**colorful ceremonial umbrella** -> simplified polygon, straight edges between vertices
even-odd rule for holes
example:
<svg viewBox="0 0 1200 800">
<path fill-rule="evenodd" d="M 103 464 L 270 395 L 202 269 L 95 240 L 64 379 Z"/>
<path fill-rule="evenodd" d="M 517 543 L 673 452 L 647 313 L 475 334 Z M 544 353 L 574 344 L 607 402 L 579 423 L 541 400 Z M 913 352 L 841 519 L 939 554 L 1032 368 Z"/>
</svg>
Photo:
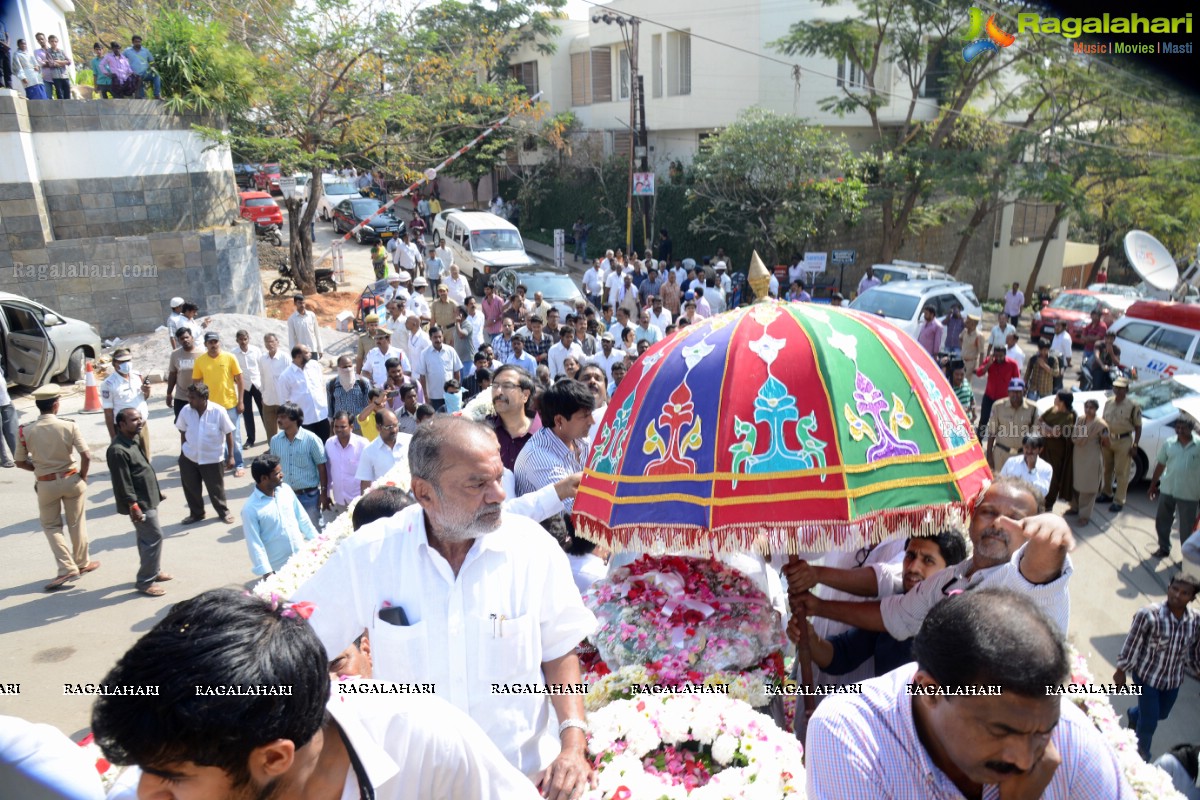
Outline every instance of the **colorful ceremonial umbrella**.
<svg viewBox="0 0 1200 800">
<path fill-rule="evenodd" d="M 775 552 L 850 550 L 903 536 L 936 533 L 956 512 L 963 513 L 991 474 L 965 413 L 934 360 L 911 338 L 882 318 L 846 308 L 766 300 L 689 325 L 651 348 L 634 363 L 608 405 L 574 504 L 575 527 L 584 537 L 617 550 L 649 551 L 662 546 L 695 552 L 768 550 Z"/>
</svg>

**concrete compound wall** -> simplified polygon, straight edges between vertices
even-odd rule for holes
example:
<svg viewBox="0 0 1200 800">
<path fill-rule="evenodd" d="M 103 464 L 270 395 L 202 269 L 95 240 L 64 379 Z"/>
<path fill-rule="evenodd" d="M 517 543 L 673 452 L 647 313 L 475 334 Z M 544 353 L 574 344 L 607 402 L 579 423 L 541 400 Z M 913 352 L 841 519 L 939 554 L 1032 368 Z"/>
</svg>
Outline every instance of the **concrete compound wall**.
<svg viewBox="0 0 1200 800">
<path fill-rule="evenodd" d="M 262 313 L 256 245 L 251 227 L 237 221 L 237 199 L 229 151 L 202 138 L 192 125 L 221 126 L 218 119 L 172 115 L 157 102 L 145 100 L 28 101 L 14 92 L 0 91 L 0 227 L 0 287 L 37 299 L 61 312 L 96 324 L 105 338 L 153 329 L 165 319 L 169 297 L 179 295 L 197 303 L 203 312 Z"/>
</svg>

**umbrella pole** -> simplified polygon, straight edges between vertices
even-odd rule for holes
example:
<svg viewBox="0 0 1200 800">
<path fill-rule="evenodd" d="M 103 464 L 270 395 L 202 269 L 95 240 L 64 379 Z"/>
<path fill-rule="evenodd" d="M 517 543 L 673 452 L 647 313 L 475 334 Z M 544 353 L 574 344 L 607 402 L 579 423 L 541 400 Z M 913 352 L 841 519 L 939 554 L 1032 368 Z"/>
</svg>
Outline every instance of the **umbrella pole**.
<svg viewBox="0 0 1200 800">
<path fill-rule="evenodd" d="M 808 629 L 807 617 L 801 633 L 796 642 L 796 660 L 799 666 L 800 686 L 810 690 L 814 687 L 813 669 Z M 815 708 L 815 698 L 809 690 L 802 697 L 802 702 L 797 703 L 794 725 L 796 735 L 802 746 L 806 744 L 808 722 Z"/>
</svg>

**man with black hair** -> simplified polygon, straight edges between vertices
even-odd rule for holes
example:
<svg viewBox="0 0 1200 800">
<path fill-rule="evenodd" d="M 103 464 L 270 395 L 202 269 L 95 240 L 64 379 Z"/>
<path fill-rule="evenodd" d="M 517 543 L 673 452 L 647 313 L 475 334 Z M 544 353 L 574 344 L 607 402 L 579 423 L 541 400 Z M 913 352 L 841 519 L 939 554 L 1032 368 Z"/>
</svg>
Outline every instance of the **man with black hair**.
<svg viewBox="0 0 1200 800">
<path fill-rule="evenodd" d="M 584 708 L 581 696 L 494 692 L 494 684 L 574 684 L 579 682 L 578 641 L 593 630 L 596 619 L 583 605 L 562 549 L 531 519 L 504 511 L 503 467 L 496 435 L 486 426 L 464 417 L 440 415 L 420 426 L 409 448 L 412 492 L 418 502 L 382 523 L 365 527 L 344 541 L 293 598 L 318 604 L 309 621 L 330 652 L 338 652 L 369 628 L 375 672 L 380 679 L 420 683 L 436 681 L 438 693 L 476 720 L 509 761 L 554 800 L 568 800 L 595 783 L 586 752 Z"/>
<path fill-rule="evenodd" d="M 303 549 L 305 541 L 315 538 L 317 529 L 294 491 L 284 482 L 284 471 L 279 458 L 272 454 L 265 454 L 252 461 L 251 471 L 256 487 L 241 511 L 244 534 L 254 573 L 259 576 L 266 577 L 281 569 L 292 556 Z"/>
<path fill-rule="evenodd" d="M 201 487 L 202 483 L 217 514 L 226 524 L 234 524 L 234 519 L 226 501 L 223 467 L 231 470 L 234 465 L 236 428 L 224 409 L 210 401 L 208 386 L 197 381 L 188 388 L 188 406 L 182 410 L 175 424 L 180 433 L 181 453 L 178 461 L 181 481 L 190 514 L 181 522 L 187 526 L 205 519 L 205 514 Z"/>
<path fill-rule="evenodd" d="M 355 507 L 351 517 L 353 530 L 357 531 L 364 526 L 379 519 L 388 519 L 414 502 L 407 491 L 395 486 L 382 486 L 371 490 L 362 495 Z"/>
<path fill-rule="evenodd" d="M 165 497 L 160 490 L 155 473 L 140 447 L 140 430 L 145 423 L 138 410 L 125 407 L 116 413 L 118 436 L 107 450 L 106 459 L 113 485 L 113 495 L 118 513 L 130 516 L 135 528 L 140 565 L 136 578 L 136 588 L 142 594 L 154 597 L 164 595 L 164 590 L 154 584 L 173 580 L 172 576 L 160 570 L 162 531 L 156 507 Z M 229 425 L 227 418 L 221 410 L 217 415 Z"/>
<path fill-rule="evenodd" d="M 807 796 L 812 800 L 871 797 L 881 800 L 926 800 L 950 797 L 1061 800 L 1132 800 L 1135 796 L 1113 751 L 1081 709 L 1053 689 L 1069 681 L 1070 663 L 1062 632 L 1030 599 L 1015 591 L 986 587 L 955 596 L 931 610 L 912 647 L 915 662 L 862 684 L 862 693 L 830 696 L 817 709 L 807 727 Z"/>
<path fill-rule="evenodd" d="M 538 796 L 530 783 L 507 763 L 470 718 L 437 698 L 347 690 L 340 683 L 331 692 L 329 655 L 298 609 L 273 604 L 233 589 L 216 589 L 177 605 L 126 653 L 104 679 L 104 685 L 153 685 L 158 695 L 100 696 L 93 709 L 92 724 L 97 744 L 112 763 L 140 767 L 139 795 L 185 800 L 237 800 L 251 798 L 338 796 L 369 797 L 379 800 L 427 800 L 437 798 L 496 800 L 532 800 Z M 353 685 L 365 690 L 372 684 L 355 681 Z"/>
<path fill-rule="evenodd" d="M 887 632 L 899 641 L 915 636 L 929 612 L 952 593 L 987 586 L 1014 589 L 1027 595 L 1048 615 L 1063 633 L 1067 632 L 1070 606 L 1068 582 L 1073 570 L 1067 553 L 1074 547 L 1074 539 L 1064 518 L 1044 512 L 1044 497 L 1035 487 L 1017 478 L 1001 477 L 992 482 L 978 497 L 969 525 L 973 557 L 932 575 L 905 594 L 867 602 L 825 601 L 809 593 L 812 583 L 803 579 L 804 562 L 798 560 L 785 566 L 793 614 L 828 617 L 865 630 Z M 866 596 L 878 596 L 878 578 L 872 570 L 853 570 L 864 581 L 857 593 Z"/>
<path fill-rule="evenodd" d="M 295 493 L 313 525 L 320 525 L 321 511 L 333 504 L 329 494 L 328 461 L 322 440 L 303 426 L 304 411 L 293 403 L 287 402 L 280 406 L 277 419 L 280 430 L 269 442 L 269 452 L 281 462 L 284 480 Z"/>
<path fill-rule="evenodd" d="M 1194 671 L 1200 669 L 1200 614 L 1188 608 L 1200 588 L 1195 580 L 1180 573 L 1172 578 L 1165 601 L 1141 609 L 1136 613 L 1118 659 L 1113 681 L 1122 687 L 1126 684 L 1128 672 L 1132 672 L 1134 680 L 1141 688 L 1136 705 L 1128 710 L 1129 728 L 1136 730 L 1139 754 L 1149 762 L 1153 735 L 1159 722 L 1167 718 L 1178 696 L 1185 666 Z"/>
<path fill-rule="evenodd" d="M 1048 493 L 1053 476 L 1053 466 L 1041 457 L 1045 446 L 1045 440 L 1040 434 L 1031 432 L 1023 436 L 1021 457 L 1008 459 L 1000 471 L 999 475 L 1014 477 L 1032 484 L 1044 495 Z"/>
<path fill-rule="evenodd" d="M 593 423 L 592 415 L 597 403 L 588 387 L 573 378 L 559 381 L 543 392 L 539 400 L 539 414 L 543 427 L 535 433 L 516 459 L 513 469 L 516 479 L 516 488 L 519 495 L 531 493 L 584 469 L 590 447 L 586 438 Z M 571 512 L 574 503 L 572 499 L 564 502 L 567 513 Z"/>
<path fill-rule="evenodd" d="M 811 624 L 806 624 L 814 663 L 826 674 L 840 676 L 852 671 L 872 658 L 876 677 L 911 661 L 912 640 L 898 641 L 889 634 L 853 628 L 836 634 L 826 640 L 817 635 Z M 947 567 L 961 563 L 966 557 L 966 540 L 955 530 L 948 530 L 931 537 L 911 537 L 905 543 L 904 557 L 900 563 L 879 563 L 866 568 L 877 572 L 880 598 L 912 590 L 923 580 Z M 837 581 L 838 577 L 852 571 L 821 567 L 810 567 L 820 574 L 828 576 L 832 588 L 853 592 L 853 587 L 843 588 Z M 789 624 L 789 635 L 794 639 L 801 633 L 798 616 Z"/>
</svg>

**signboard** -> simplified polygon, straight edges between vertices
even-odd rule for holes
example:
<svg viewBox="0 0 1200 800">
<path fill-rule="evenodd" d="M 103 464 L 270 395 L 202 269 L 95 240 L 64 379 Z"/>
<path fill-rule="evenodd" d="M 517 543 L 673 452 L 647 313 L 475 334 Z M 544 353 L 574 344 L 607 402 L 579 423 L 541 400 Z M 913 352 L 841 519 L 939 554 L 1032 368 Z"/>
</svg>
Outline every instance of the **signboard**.
<svg viewBox="0 0 1200 800">
<path fill-rule="evenodd" d="M 295 196 L 296 186 L 296 179 L 293 177 L 281 177 L 279 181 L 279 185 L 281 193 L 284 197 L 288 197 Z"/>
<path fill-rule="evenodd" d="M 553 234 L 554 259 L 556 267 L 563 268 L 565 265 L 565 229 L 554 229 Z"/>
<path fill-rule="evenodd" d="M 851 265 L 856 262 L 856 250 L 832 250 L 832 264 Z"/>
<path fill-rule="evenodd" d="M 651 172 L 636 172 L 633 176 L 633 196 L 655 196 L 655 173 Z"/>
<path fill-rule="evenodd" d="M 828 257 L 828 253 L 824 252 L 805 252 L 803 264 L 804 271 L 810 273 L 824 273 L 826 269 Z"/>
</svg>

